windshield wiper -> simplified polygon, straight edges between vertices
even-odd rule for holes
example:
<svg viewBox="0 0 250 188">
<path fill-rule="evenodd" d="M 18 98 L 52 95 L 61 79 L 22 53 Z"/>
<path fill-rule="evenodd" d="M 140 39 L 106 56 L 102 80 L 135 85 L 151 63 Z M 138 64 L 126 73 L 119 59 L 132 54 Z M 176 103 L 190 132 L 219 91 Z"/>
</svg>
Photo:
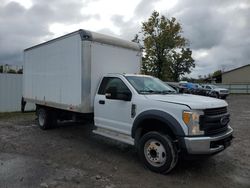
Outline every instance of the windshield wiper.
<svg viewBox="0 0 250 188">
<path fill-rule="evenodd" d="M 169 90 L 158 91 L 152 90 L 141 90 L 138 92 L 143 93 L 156 94 L 166 94 L 175 93 L 175 91 Z"/>
<path fill-rule="evenodd" d="M 157 91 L 151 90 L 139 90 L 140 93 L 155 93 Z"/>
<path fill-rule="evenodd" d="M 172 90 L 165 90 L 160 92 L 163 94 L 165 94 L 176 93 L 176 91 Z"/>
</svg>

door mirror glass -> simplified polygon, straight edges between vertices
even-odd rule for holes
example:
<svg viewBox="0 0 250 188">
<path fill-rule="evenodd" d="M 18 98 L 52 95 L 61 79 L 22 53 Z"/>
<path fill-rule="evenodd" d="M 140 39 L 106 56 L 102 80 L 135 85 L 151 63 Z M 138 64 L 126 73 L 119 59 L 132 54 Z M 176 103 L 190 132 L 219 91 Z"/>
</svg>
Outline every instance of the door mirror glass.
<svg viewBox="0 0 250 188">
<path fill-rule="evenodd" d="M 117 99 L 117 87 L 110 87 L 108 88 L 107 89 L 105 95 L 106 98 L 109 99 Z"/>
<path fill-rule="evenodd" d="M 117 91 L 117 87 L 110 87 L 106 90 L 105 97 L 108 99 L 119 100 L 130 101 L 132 97 L 132 95 L 130 91 Z"/>
</svg>

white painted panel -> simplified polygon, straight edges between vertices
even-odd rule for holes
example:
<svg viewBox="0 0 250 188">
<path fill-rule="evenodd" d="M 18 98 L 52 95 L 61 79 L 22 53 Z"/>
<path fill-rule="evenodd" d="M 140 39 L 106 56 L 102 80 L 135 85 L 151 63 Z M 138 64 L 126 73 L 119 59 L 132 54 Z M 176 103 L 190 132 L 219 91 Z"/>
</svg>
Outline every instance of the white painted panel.
<svg viewBox="0 0 250 188">
<path fill-rule="evenodd" d="M 110 44 L 103 44 L 98 42 L 88 41 L 82 41 L 79 33 L 75 33 L 29 49 L 25 51 L 24 56 L 25 61 L 24 70 L 23 96 L 28 99 L 32 99 L 55 107 L 66 109 L 70 109 L 74 111 L 85 112 L 93 112 L 94 96 L 99 83 L 102 76 L 108 73 L 138 73 L 140 69 L 141 54 L 140 54 L 138 46 L 130 42 L 111 38 L 106 36 L 99 37 L 98 40 L 105 41 Z M 111 45 L 110 43 L 114 43 L 116 45 Z M 93 41 L 97 38 L 93 37 Z M 117 44 L 121 41 L 121 45 Z"/>
<path fill-rule="evenodd" d="M 141 53 L 138 51 L 124 48 L 118 47 L 111 45 L 103 44 L 95 42 L 92 42 L 91 47 L 91 96 L 92 106 L 93 108 L 94 98 L 98 85 L 101 80 L 102 76 L 103 76 L 109 73 L 140 73 Z"/>
<path fill-rule="evenodd" d="M 21 109 L 22 86 L 22 79 L 23 75 L 19 74 L 0 74 L 0 112 L 11 112 L 20 111 Z M 29 111 L 30 110 L 34 110 L 35 108 L 35 106 L 30 104 L 27 104 L 25 109 Z"/>
<path fill-rule="evenodd" d="M 75 34 L 68 37 L 50 42 L 50 43 L 39 46 L 26 51 L 25 50 L 24 79 L 24 88 L 23 93 L 25 98 L 39 100 L 72 106 L 76 106 L 76 107 L 81 105 L 81 40 L 79 34 Z"/>
</svg>

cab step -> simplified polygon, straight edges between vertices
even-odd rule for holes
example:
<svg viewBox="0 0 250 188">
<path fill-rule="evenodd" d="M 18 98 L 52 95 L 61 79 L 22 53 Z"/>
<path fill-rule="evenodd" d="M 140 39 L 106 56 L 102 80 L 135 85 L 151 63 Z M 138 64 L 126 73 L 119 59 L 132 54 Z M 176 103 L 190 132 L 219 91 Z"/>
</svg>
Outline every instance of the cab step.
<svg viewBox="0 0 250 188">
<path fill-rule="evenodd" d="M 120 133 L 116 131 L 111 130 L 103 128 L 97 127 L 96 129 L 92 131 L 93 133 L 106 137 L 111 138 L 111 139 L 119 141 L 130 145 L 134 145 L 134 139 L 132 139 L 130 135 L 125 135 L 127 134 Z"/>
</svg>

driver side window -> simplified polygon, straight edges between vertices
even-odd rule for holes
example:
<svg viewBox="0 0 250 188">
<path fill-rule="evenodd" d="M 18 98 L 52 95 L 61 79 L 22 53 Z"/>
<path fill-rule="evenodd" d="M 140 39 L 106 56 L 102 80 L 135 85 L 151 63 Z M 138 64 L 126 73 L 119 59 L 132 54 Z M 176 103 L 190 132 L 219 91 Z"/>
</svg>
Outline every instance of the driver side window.
<svg viewBox="0 0 250 188">
<path fill-rule="evenodd" d="M 112 87 L 116 87 L 117 89 L 117 93 L 125 93 L 130 92 L 129 88 L 127 87 L 121 79 L 114 77 L 105 77 L 102 81 L 102 82 L 98 91 L 98 94 L 102 95 L 106 95 L 105 94 L 108 88 Z"/>
</svg>

